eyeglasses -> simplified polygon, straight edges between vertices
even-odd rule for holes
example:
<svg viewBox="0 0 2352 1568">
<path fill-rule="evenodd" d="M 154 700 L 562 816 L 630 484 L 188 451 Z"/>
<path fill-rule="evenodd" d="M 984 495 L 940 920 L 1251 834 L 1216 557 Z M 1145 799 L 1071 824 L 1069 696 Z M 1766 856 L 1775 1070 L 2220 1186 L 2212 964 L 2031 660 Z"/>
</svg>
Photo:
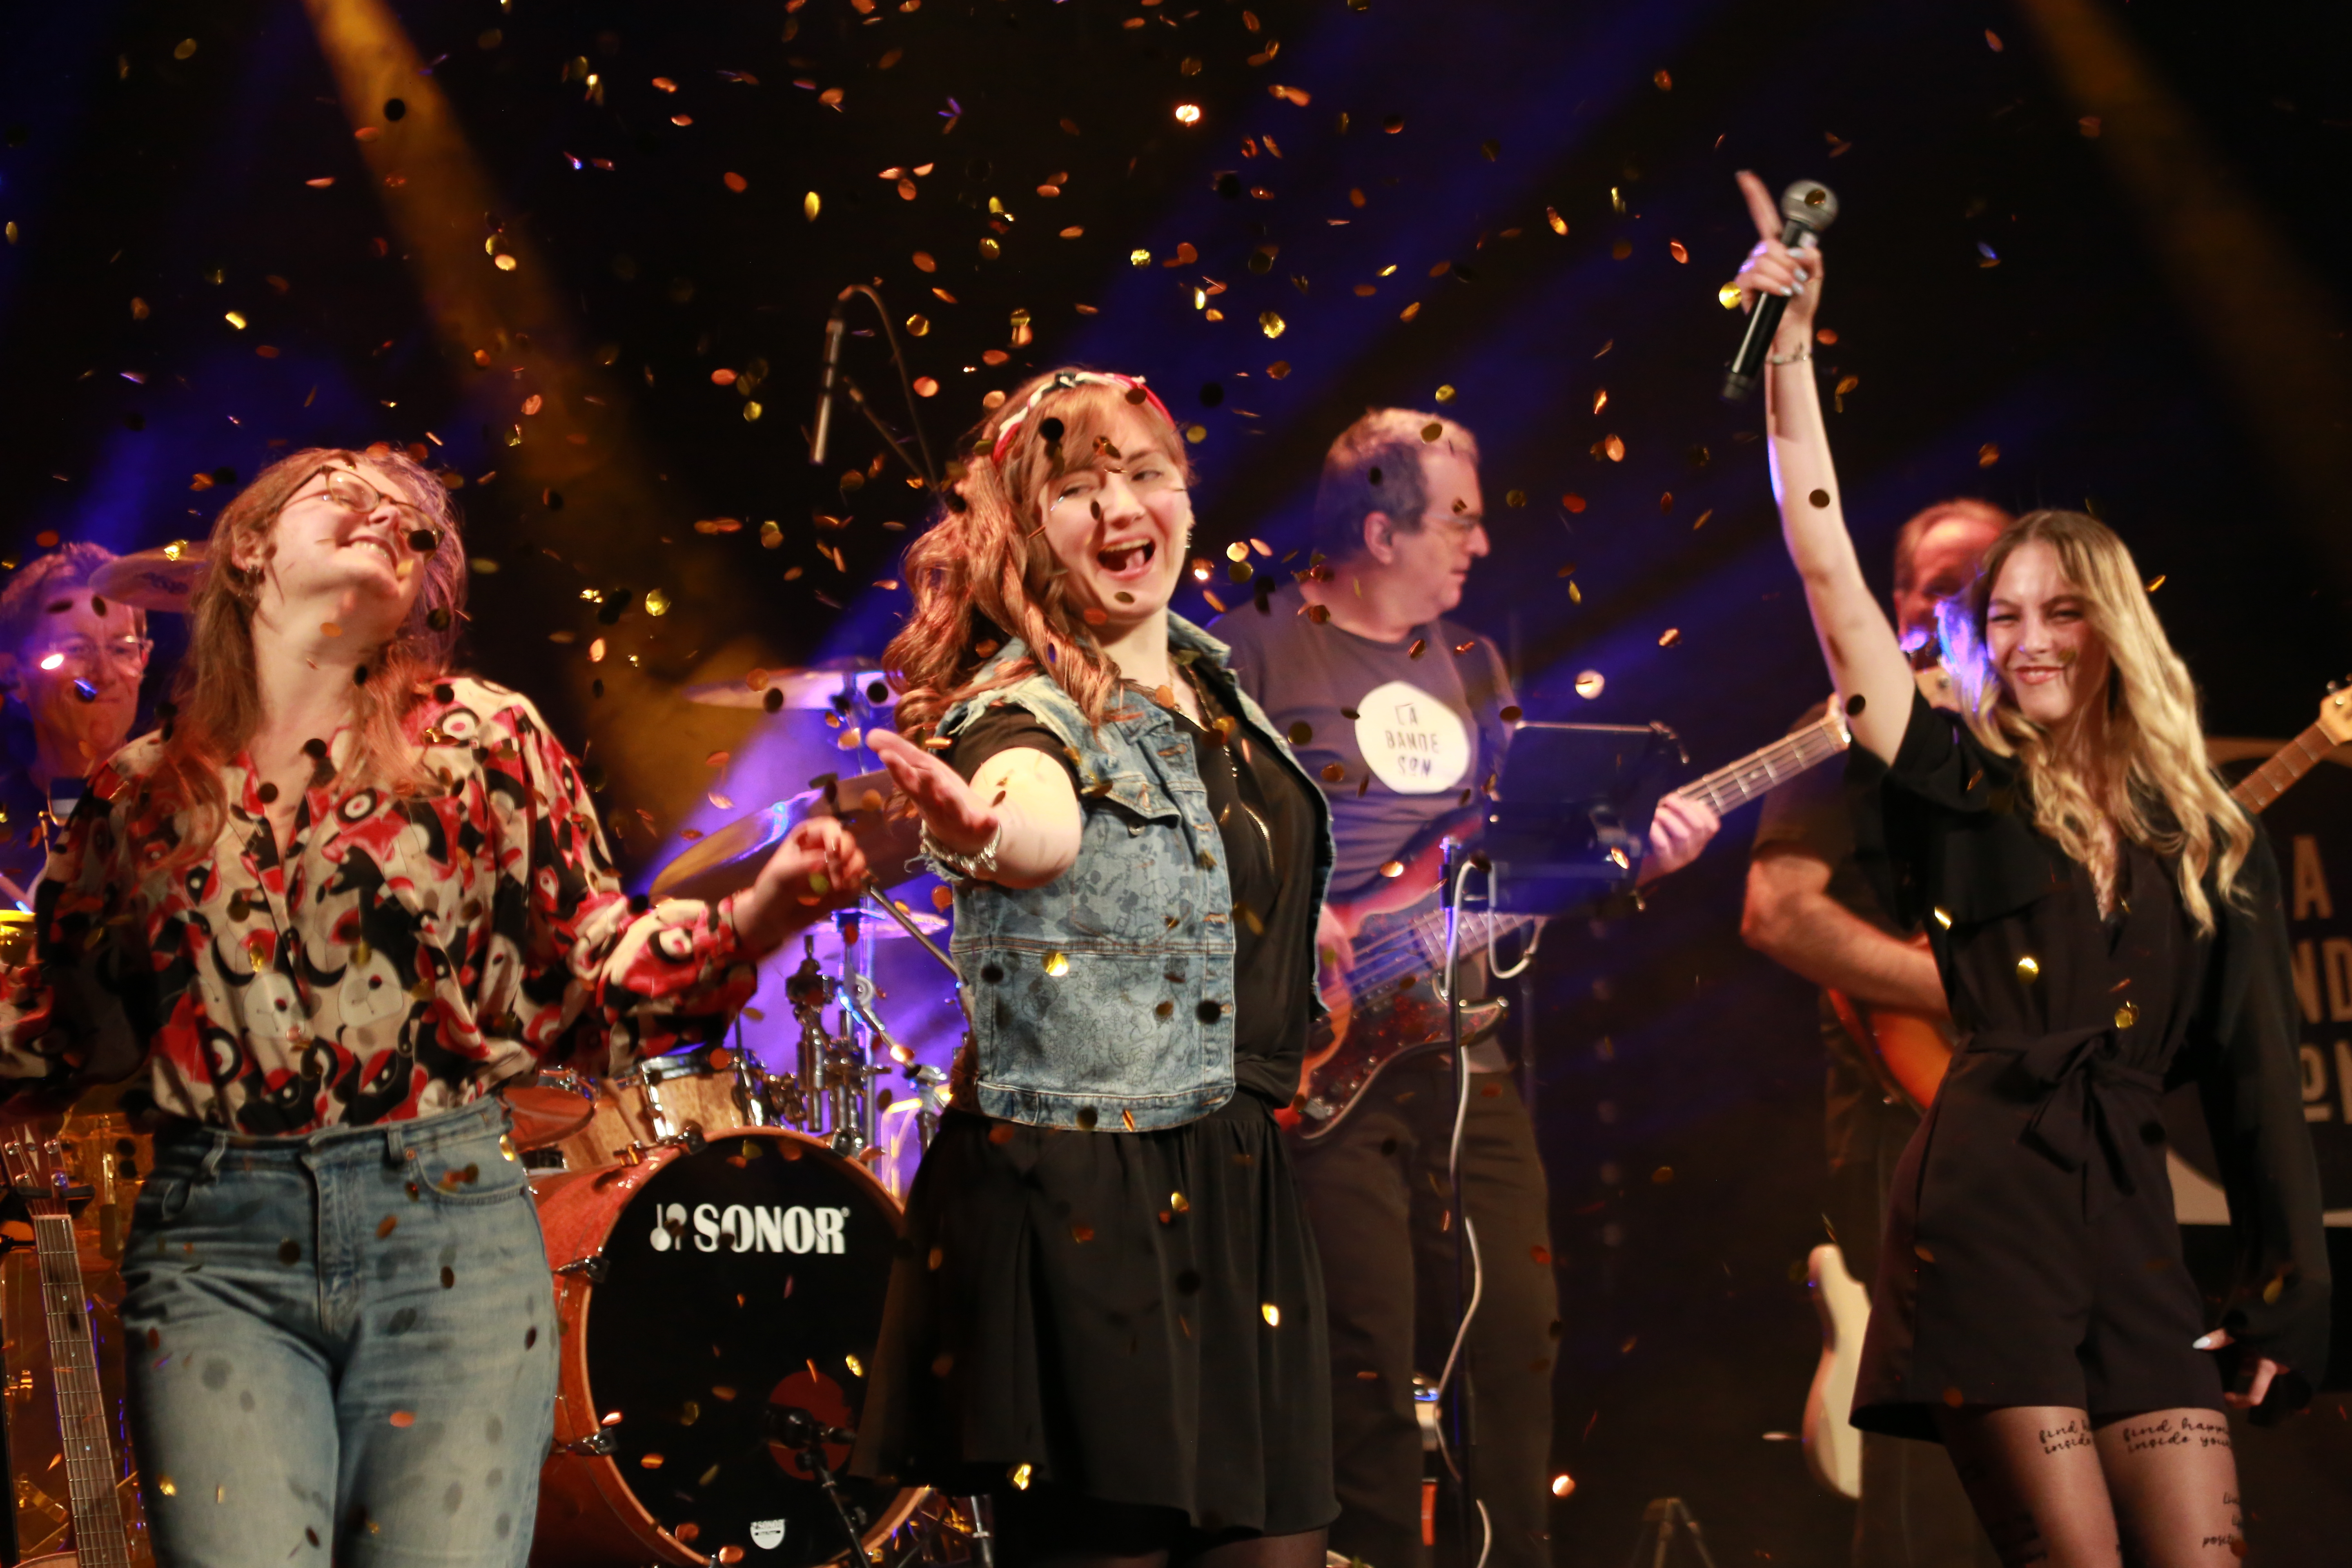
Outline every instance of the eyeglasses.
<svg viewBox="0 0 2352 1568">
<path fill-rule="evenodd" d="M 285 505 L 299 498 L 299 490 L 322 474 L 327 479 L 322 494 L 337 506 L 359 515 L 370 515 L 389 501 L 409 524 L 404 539 L 411 551 L 419 555 L 429 555 L 436 552 L 448 531 L 429 520 L 429 514 L 414 503 L 388 495 L 351 468 L 329 464 L 304 479 Z"/>
<path fill-rule="evenodd" d="M 1118 472 L 1131 492 L 1140 499 L 1186 488 L 1173 464 L 1155 453 L 1146 453 L 1129 460 Z M 1081 509 L 1097 500 L 1107 487 L 1107 475 L 1095 468 L 1067 470 L 1052 487 L 1047 510 L 1058 510 L 1067 502 Z"/>
<path fill-rule="evenodd" d="M 49 643 L 37 662 L 40 668 L 51 671 L 69 668 L 85 676 L 97 671 L 101 658 L 124 674 L 135 676 L 144 671 L 153 646 L 152 639 L 131 636 L 97 641 L 84 637 L 74 637 Z"/>
</svg>

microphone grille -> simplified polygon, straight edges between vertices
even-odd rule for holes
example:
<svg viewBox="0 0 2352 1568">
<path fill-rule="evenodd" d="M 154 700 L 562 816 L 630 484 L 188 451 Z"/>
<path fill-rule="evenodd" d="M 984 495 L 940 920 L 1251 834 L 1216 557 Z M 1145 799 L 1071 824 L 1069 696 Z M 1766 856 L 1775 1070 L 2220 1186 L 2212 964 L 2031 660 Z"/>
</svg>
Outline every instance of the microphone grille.
<svg viewBox="0 0 2352 1568">
<path fill-rule="evenodd" d="M 1817 233 L 1829 227 L 1838 215 L 1838 200 L 1829 187 L 1818 181 L 1801 180 L 1786 188 L 1780 201 L 1780 211 L 1785 222 L 1801 226 Z"/>
</svg>

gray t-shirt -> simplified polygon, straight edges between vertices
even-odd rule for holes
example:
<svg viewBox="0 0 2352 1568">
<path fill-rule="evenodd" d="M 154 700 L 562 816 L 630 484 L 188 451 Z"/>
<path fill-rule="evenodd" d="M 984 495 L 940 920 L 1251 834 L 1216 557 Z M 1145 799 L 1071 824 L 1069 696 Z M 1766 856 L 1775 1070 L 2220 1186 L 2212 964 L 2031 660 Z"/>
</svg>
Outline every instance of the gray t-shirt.
<svg viewBox="0 0 2352 1568">
<path fill-rule="evenodd" d="M 1500 764 L 1504 730 L 1498 712 L 1513 701 L 1503 661 L 1491 641 L 1444 619 L 1420 627 L 1400 643 L 1376 642 L 1306 616 L 1301 591 L 1294 583 L 1274 592 L 1265 611 L 1251 604 L 1223 615 L 1208 629 L 1233 648 L 1232 673 L 1289 739 L 1302 764 L 1319 780 L 1331 804 L 1337 854 L 1329 896 L 1346 900 L 1380 878 L 1380 867 L 1422 847 L 1438 825 L 1464 813 Z"/>
</svg>

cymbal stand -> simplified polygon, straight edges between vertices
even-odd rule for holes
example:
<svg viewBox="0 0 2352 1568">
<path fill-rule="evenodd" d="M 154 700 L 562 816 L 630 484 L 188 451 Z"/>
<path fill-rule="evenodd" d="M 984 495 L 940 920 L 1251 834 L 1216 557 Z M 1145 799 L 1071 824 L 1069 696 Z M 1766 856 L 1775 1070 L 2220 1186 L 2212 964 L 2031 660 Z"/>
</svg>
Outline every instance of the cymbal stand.
<svg viewBox="0 0 2352 1568">
<path fill-rule="evenodd" d="M 871 973 L 873 942 L 861 928 L 869 912 L 860 906 L 837 911 L 834 917 L 843 944 L 835 996 L 841 1013 L 841 1031 L 825 1054 L 823 1080 L 827 1131 L 835 1152 L 855 1157 L 874 1143 L 876 1131 L 871 1083 L 877 1073 L 875 1047 L 878 1040 L 887 1048 L 888 1037 L 873 1008 L 877 989 Z"/>
<path fill-rule="evenodd" d="M 794 1073 L 779 1075 L 788 1088 L 777 1095 L 779 1121 L 813 1134 L 821 1130 L 825 1061 L 834 1043 L 824 1026 L 823 1012 L 833 994 L 834 983 L 823 973 L 814 955 L 814 938 L 804 938 L 804 958 L 786 982 L 786 994 L 800 1029 Z"/>
</svg>

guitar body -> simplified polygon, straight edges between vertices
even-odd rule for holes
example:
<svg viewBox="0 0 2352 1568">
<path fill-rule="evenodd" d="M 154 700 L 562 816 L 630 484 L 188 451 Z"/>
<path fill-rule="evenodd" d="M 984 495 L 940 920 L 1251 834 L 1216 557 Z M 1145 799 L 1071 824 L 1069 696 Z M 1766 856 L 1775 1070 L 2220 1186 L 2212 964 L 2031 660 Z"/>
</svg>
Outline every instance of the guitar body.
<svg viewBox="0 0 2352 1568">
<path fill-rule="evenodd" d="M 1445 843 L 1441 837 L 1425 844 L 1397 873 L 1353 900 L 1333 902 L 1329 909 L 1356 948 L 1359 964 L 1345 975 L 1328 971 L 1322 994 L 1331 1014 L 1309 1041 L 1304 1062 L 1297 1113 L 1281 1119 L 1310 1142 L 1328 1135 L 1342 1123 L 1377 1077 L 1395 1063 L 1447 1048 L 1450 1037 L 1449 1013 L 1434 982 L 1444 958 L 1439 887 Z M 1506 1008 L 1498 999 L 1467 1003 L 1463 1010 L 1462 1038 L 1465 1047 L 1491 1033 Z M 1487 927 L 1480 918 L 1476 943 L 1464 937 L 1462 954 L 1465 967 L 1476 958 Z"/>
<path fill-rule="evenodd" d="M 1849 1272 L 1839 1246 L 1828 1242 L 1814 1247 L 1808 1259 L 1808 1279 L 1822 1335 L 1822 1352 L 1805 1404 L 1801 1431 L 1808 1468 L 1825 1488 L 1851 1500 L 1859 1500 L 1862 1489 L 1861 1435 L 1850 1420 L 1861 1345 L 1866 1333 L 1870 1308 L 1866 1290 Z"/>
</svg>

